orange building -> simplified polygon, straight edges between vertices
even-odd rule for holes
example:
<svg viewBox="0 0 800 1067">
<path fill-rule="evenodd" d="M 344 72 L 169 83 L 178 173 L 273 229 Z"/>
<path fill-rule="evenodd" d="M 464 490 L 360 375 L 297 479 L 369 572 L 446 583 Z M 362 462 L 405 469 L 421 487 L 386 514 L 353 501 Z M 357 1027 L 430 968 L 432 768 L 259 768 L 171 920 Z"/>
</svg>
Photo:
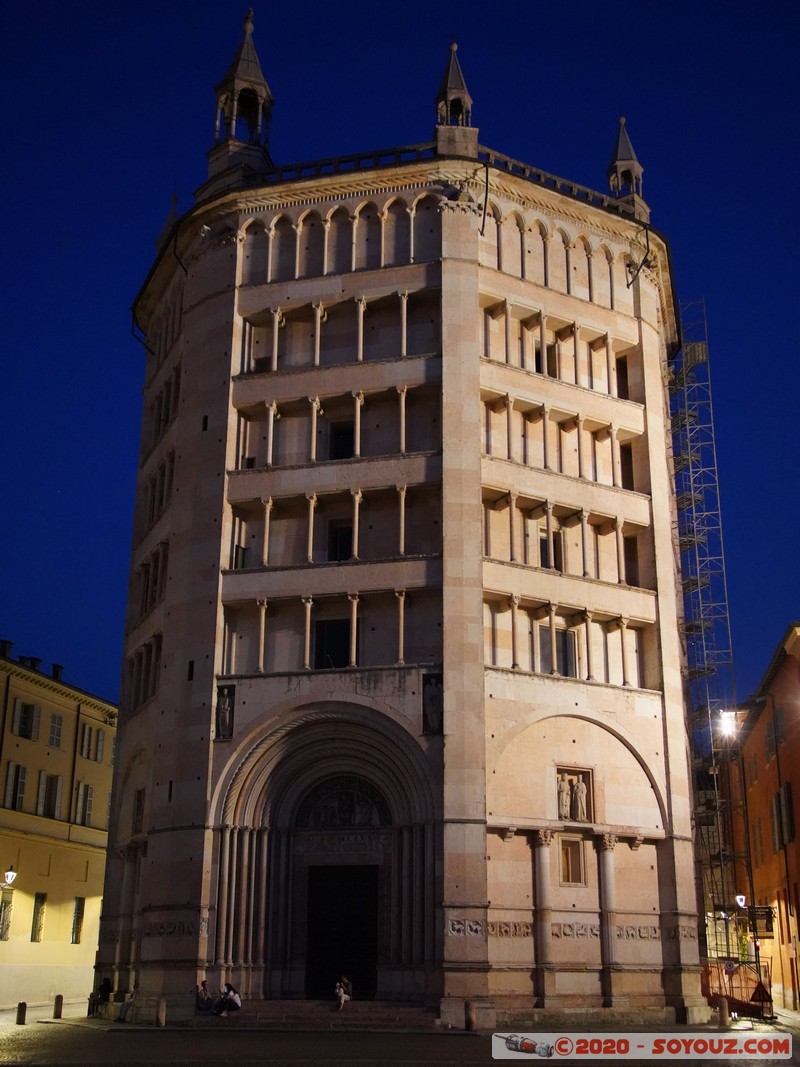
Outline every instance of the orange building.
<svg viewBox="0 0 800 1067">
<path fill-rule="evenodd" d="M 796 1010 L 800 1002 L 798 974 L 798 914 L 800 910 L 800 858 L 795 828 L 797 823 L 794 795 L 800 793 L 800 621 L 789 625 L 756 692 L 745 702 L 746 716 L 742 722 L 737 749 L 740 773 L 732 775 L 735 808 L 742 817 L 734 819 L 735 851 L 742 856 L 749 854 L 752 886 L 744 863 L 738 868 L 736 892 L 746 896 L 747 905 L 767 907 L 773 910 L 772 937 L 763 922 L 759 924 L 758 949 L 763 968 L 771 970 L 773 1004 Z M 756 951 L 751 933 L 749 950 L 752 958 Z"/>
</svg>

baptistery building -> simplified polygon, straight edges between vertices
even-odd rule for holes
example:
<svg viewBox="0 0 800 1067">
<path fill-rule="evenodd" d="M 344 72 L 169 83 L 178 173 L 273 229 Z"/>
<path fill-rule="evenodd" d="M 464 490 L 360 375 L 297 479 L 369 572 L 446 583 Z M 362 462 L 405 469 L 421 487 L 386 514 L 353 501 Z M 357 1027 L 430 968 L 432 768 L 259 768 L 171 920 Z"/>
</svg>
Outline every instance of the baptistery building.
<svg viewBox="0 0 800 1067">
<path fill-rule="evenodd" d="M 501 1024 L 571 1010 L 700 1022 L 707 1010 L 700 991 L 687 746 L 681 672 L 666 364 L 680 343 L 668 247 L 650 224 L 641 173 L 624 121 L 609 126 L 608 192 L 593 191 L 481 146 L 456 45 L 452 45 L 431 114 L 434 139 L 413 146 L 286 166 L 268 139 L 273 98 L 256 54 L 249 14 L 241 44 L 219 85 L 208 176 L 189 211 L 171 220 L 133 308 L 145 355 L 143 419 L 112 824 L 98 969 L 120 995 L 138 984 L 140 1001 L 180 1015 L 197 981 L 232 981 L 248 1002 L 329 997 L 339 972 L 351 976 L 357 998 L 417 1003 L 453 1026 Z"/>
</svg>

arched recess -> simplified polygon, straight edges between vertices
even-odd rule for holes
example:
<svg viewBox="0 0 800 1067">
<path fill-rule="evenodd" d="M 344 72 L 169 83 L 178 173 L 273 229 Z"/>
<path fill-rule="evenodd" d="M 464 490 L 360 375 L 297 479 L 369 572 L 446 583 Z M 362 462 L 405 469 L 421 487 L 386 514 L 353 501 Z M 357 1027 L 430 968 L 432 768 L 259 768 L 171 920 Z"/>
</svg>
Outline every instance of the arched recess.
<svg viewBox="0 0 800 1067">
<path fill-rule="evenodd" d="M 524 233 L 524 224 L 518 212 L 513 212 L 503 220 L 501 241 L 503 264 L 502 270 L 517 277 L 523 277 Z"/>
<path fill-rule="evenodd" d="M 385 266 L 395 266 L 407 264 L 410 260 L 410 216 L 405 202 L 399 199 L 395 199 L 386 207 L 384 215 L 384 232 L 383 243 L 384 251 L 383 262 Z"/>
<path fill-rule="evenodd" d="M 340 274 L 350 272 L 352 268 L 352 221 L 345 208 L 337 208 L 330 217 L 330 223 L 327 236 L 328 240 L 327 263 L 326 274 Z"/>
<path fill-rule="evenodd" d="M 323 274 L 325 233 L 321 217 L 317 212 L 311 211 L 304 216 L 300 223 L 298 257 L 298 277 L 311 277 Z"/>
<path fill-rule="evenodd" d="M 613 308 L 614 303 L 613 255 L 606 245 L 601 245 L 596 254 L 594 261 L 595 267 L 593 275 L 594 302 L 604 307 Z"/>
<path fill-rule="evenodd" d="M 614 308 L 626 314 L 633 314 L 633 289 L 627 285 L 633 269 L 633 257 L 628 253 L 621 253 L 614 261 L 612 265 L 613 270 Z"/>
<path fill-rule="evenodd" d="M 274 223 L 272 233 L 272 238 L 270 281 L 282 281 L 294 279 L 295 275 L 296 247 L 296 233 L 290 218 L 281 215 Z"/>
<path fill-rule="evenodd" d="M 569 292 L 568 283 L 568 249 L 570 242 L 569 235 L 564 231 L 559 229 L 554 232 L 551 239 L 548 243 L 548 287 L 563 293 Z"/>
<path fill-rule="evenodd" d="M 328 994 L 336 973 L 327 975 L 315 936 L 319 898 L 314 887 L 328 884 L 330 897 L 343 871 L 349 879 L 366 875 L 362 919 L 340 915 L 342 926 L 365 920 L 371 926 L 357 942 L 375 938 L 372 959 L 327 961 L 328 970 L 351 969 L 359 979 L 361 996 L 420 999 L 435 991 L 428 989 L 435 951 L 435 805 L 430 781 L 431 769 L 415 740 L 393 720 L 368 706 L 323 701 L 289 711 L 239 749 L 238 764 L 230 763 L 214 803 L 216 877 L 212 883 L 212 900 L 216 893 L 215 963 L 226 968 L 235 983 L 251 996 L 279 997 Z M 308 818 L 322 796 L 337 816 Z"/>
<path fill-rule="evenodd" d="M 241 285 L 252 285 L 263 284 L 267 282 L 269 238 L 262 224 L 258 223 L 251 223 L 245 231 L 243 243 Z"/>
<path fill-rule="evenodd" d="M 571 291 L 573 295 L 585 300 L 592 300 L 592 249 L 586 237 L 581 236 L 576 239 L 572 248 L 571 261 Z"/>
<path fill-rule="evenodd" d="M 502 256 L 501 249 L 501 214 L 499 208 L 494 204 L 490 202 L 488 206 L 483 228 L 483 232 L 479 240 L 479 262 L 483 265 L 495 269 L 501 269 Z"/>
<path fill-rule="evenodd" d="M 593 799 L 594 821 L 609 825 L 637 826 L 647 832 L 662 833 L 667 827 L 667 806 L 663 791 L 634 740 L 617 726 L 597 716 L 538 713 L 534 710 L 507 738 L 493 768 L 497 772 L 489 780 L 502 782 L 505 793 L 503 804 L 522 804 L 537 817 L 557 818 L 555 777 L 548 781 L 547 770 L 563 763 L 574 765 L 582 760 L 590 762 L 597 794 Z M 528 766 L 532 768 L 530 776 L 517 774 L 512 784 L 514 766 Z M 632 809 L 638 809 L 638 820 Z"/>
<path fill-rule="evenodd" d="M 526 279 L 544 286 L 548 285 L 547 248 L 548 240 L 548 232 L 546 227 L 540 220 L 534 220 L 530 225 L 526 234 L 524 275 Z"/>
<path fill-rule="evenodd" d="M 359 209 L 356 218 L 355 227 L 355 269 L 378 269 L 381 265 L 381 220 L 376 205 L 369 203 Z"/>
<path fill-rule="evenodd" d="M 415 263 L 429 262 L 441 258 L 441 218 L 437 199 L 431 196 L 425 196 L 415 203 L 413 213 L 413 259 Z"/>
</svg>

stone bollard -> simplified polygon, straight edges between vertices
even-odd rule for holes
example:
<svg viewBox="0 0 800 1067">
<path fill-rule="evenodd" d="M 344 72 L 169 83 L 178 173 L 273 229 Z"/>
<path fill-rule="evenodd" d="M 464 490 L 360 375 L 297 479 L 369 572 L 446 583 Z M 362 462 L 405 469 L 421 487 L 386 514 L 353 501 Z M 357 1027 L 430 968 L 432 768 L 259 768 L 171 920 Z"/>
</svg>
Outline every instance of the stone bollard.
<svg viewBox="0 0 800 1067">
<path fill-rule="evenodd" d="M 60 994 L 55 996 L 53 1014 L 53 1019 L 61 1019 L 63 1011 L 63 995 Z"/>
<path fill-rule="evenodd" d="M 475 1004 L 470 1000 L 465 1001 L 465 1029 L 468 1031 L 474 1031 L 476 1027 L 476 1019 Z"/>
<path fill-rule="evenodd" d="M 727 999 L 720 996 L 718 1004 L 719 1017 L 718 1028 L 721 1030 L 725 1030 L 730 1029 L 730 1022 L 729 1007 Z"/>
<path fill-rule="evenodd" d="M 16 1025 L 24 1025 L 26 1021 L 27 1003 L 23 1001 L 18 1003 L 17 1009 L 16 1020 Z"/>
<path fill-rule="evenodd" d="M 162 1028 L 166 1026 L 166 1017 L 167 1003 L 166 998 L 162 997 L 158 1000 L 156 1020 L 156 1026 Z"/>
</svg>

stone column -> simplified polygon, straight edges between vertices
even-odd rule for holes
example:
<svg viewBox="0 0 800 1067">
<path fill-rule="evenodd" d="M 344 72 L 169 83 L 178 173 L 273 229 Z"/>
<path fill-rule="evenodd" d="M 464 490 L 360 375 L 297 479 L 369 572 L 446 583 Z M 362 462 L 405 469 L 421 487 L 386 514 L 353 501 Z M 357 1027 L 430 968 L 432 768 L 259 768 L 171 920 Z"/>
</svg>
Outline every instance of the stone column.
<svg viewBox="0 0 800 1067">
<path fill-rule="evenodd" d="M 398 295 L 400 299 L 400 320 L 401 332 L 400 357 L 404 359 L 407 355 L 407 315 L 408 291 L 399 291 Z"/>
<path fill-rule="evenodd" d="M 551 864 L 551 847 L 556 837 L 551 829 L 541 829 L 534 832 L 533 842 L 534 862 L 534 888 L 535 898 L 534 925 L 536 969 L 535 974 L 535 989 L 538 1006 L 545 1006 L 547 997 L 555 992 L 555 967 L 553 962 L 552 941 Z"/>
<path fill-rule="evenodd" d="M 622 481 L 620 451 L 620 447 L 617 428 L 612 424 L 610 428 L 610 435 L 612 459 L 612 480 L 614 487 L 622 488 Z"/>
<path fill-rule="evenodd" d="M 399 399 L 399 422 L 400 454 L 406 454 L 406 406 L 407 386 L 398 386 L 397 391 Z"/>
<path fill-rule="evenodd" d="M 607 367 L 608 389 L 609 395 L 614 397 L 618 396 L 617 387 L 616 366 L 612 346 L 612 341 L 610 335 L 606 333 L 605 340 L 606 359 Z"/>
<path fill-rule="evenodd" d="M 248 896 L 248 888 L 250 864 L 249 860 L 251 831 L 244 827 L 239 830 L 239 858 L 238 917 L 238 935 L 234 962 L 240 965 L 247 963 L 247 928 L 250 911 Z"/>
<path fill-rule="evenodd" d="M 624 549 L 623 520 L 620 516 L 616 516 L 614 520 L 618 579 L 618 584 L 627 584 L 625 572 Z"/>
<path fill-rule="evenodd" d="M 323 275 L 327 275 L 329 258 L 328 254 L 329 248 L 328 249 L 329 242 L 328 241 L 330 226 L 330 219 L 325 219 L 322 224 L 323 228 Z"/>
<path fill-rule="evenodd" d="M 587 479 L 586 466 L 584 431 L 584 420 L 583 416 L 579 415 L 575 419 L 577 439 L 578 476 L 582 479 Z"/>
<path fill-rule="evenodd" d="M 576 385 L 581 385 L 580 366 L 580 350 L 579 345 L 580 327 L 577 321 L 575 321 L 572 328 L 573 336 L 574 379 Z"/>
<path fill-rule="evenodd" d="M 363 493 L 359 490 L 352 490 L 351 493 L 353 501 L 352 534 L 352 559 L 359 559 L 359 531 L 360 505 L 362 501 Z"/>
<path fill-rule="evenodd" d="M 592 577 L 589 566 L 589 512 L 585 509 L 581 509 L 581 533 L 582 553 L 583 575 L 584 578 Z"/>
<path fill-rule="evenodd" d="M 540 359 L 541 373 L 546 376 L 548 374 L 547 365 L 546 325 L 545 314 L 542 312 L 539 317 L 540 353 Z"/>
<path fill-rule="evenodd" d="M 219 889 L 217 905 L 216 946 L 216 965 L 222 967 L 225 963 L 225 947 L 227 940 L 227 915 L 229 882 L 229 863 L 230 837 L 231 831 L 229 827 L 225 826 L 220 828 L 219 859 L 220 866 L 219 881 Z"/>
<path fill-rule="evenodd" d="M 541 411 L 542 415 L 543 454 L 543 468 L 546 470 L 552 470 L 550 461 L 549 426 L 549 409 L 546 405 L 542 405 Z"/>
<path fill-rule="evenodd" d="M 504 400 L 506 411 L 507 433 L 507 457 L 509 461 L 514 461 L 513 434 L 513 399 L 508 393 Z"/>
<path fill-rule="evenodd" d="M 511 562 L 517 562 L 516 529 L 516 509 L 518 494 L 514 492 L 508 493 L 509 513 L 509 543 L 510 551 L 509 553 Z"/>
<path fill-rule="evenodd" d="M 313 366 L 320 366 L 321 338 L 321 325 L 326 321 L 327 317 L 323 304 L 320 302 L 312 305 L 314 312 L 314 343 Z"/>
<path fill-rule="evenodd" d="M 262 543 L 262 566 L 269 566 L 269 546 L 270 534 L 271 514 L 273 507 L 273 501 L 271 497 L 269 498 L 262 498 L 261 502 L 264 509 L 264 525 Z"/>
<path fill-rule="evenodd" d="M 504 330 L 505 352 L 505 361 L 507 365 L 512 365 L 511 350 L 511 304 L 507 299 L 504 303 Z"/>
<path fill-rule="evenodd" d="M 551 663 L 551 668 L 550 673 L 554 675 L 558 674 L 556 634 L 556 626 L 555 622 L 556 612 L 556 606 L 550 602 L 547 606 L 548 615 Z"/>
<path fill-rule="evenodd" d="M 317 442 L 317 427 L 318 417 L 322 412 L 320 400 L 318 396 L 308 398 L 311 408 L 310 431 L 310 441 L 309 458 L 312 463 L 316 462 Z"/>
<path fill-rule="evenodd" d="M 358 608 L 359 596 L 356 592 L 355 594 L 348 594 L 348 599 L 350 603 L 350 637 L 349 660 L 349 667 L 357 667 L 357 638 Z"/>
<path fill-rule="evenodd" d="M 591 629 L 593 618 L 593 612 L 587 609 L 583 613 L 583 617 L 585 637 L 586 661 L 586 681 L 595 681 L 593 670 L 593 656 L 591 634 Z"/>
<path fill-rule="evenodd" d="M 405 600 L 406 593 L 405 590 L 395 590 L 395 595 L 397 599 L 398 609 L 398 652 L 397 661 L 398 665 L 404 665 L 404 630 Z"/>
<path fill-rule="evenodd" d="M 515 594 L 510 597 L 509 601 L 511 609 L 512 639 L 512 669 L 518 670 L 520 667 L 518 651 L 518 613 L 521 597 Z"/>
<path fill-rule="evenodd" d="M 621 658 L 623 677 L 623 686 L 629 686 L 630 682 L 627 658 L 627 648 L 626 633 L 628 624 L 628 620 L 620 616 L 619 623 Z"/>
<path fill-rule="evenodd" d="M 614 857 L 613 853 L 617 842 L 616 836 L 612 833 L 606 833 L 597 838 L 596 844 L 598 853 L 600 909 L 601 960 L 602 972 L 603 1006 L 608 1007 L 620 1002 L 614 998 L 614 981 L 613 968 L 618 964 L 616 940 L 616 895 Z"/>
<path fill-rule="evenodd" d="M 278 370 L 278 365 L 279 329 L 285 325 L 285 319 L 280 308 L 271 309 L 272 319 L 272 346 L 271 369 L 274 373 Z"/>
<path fill-rule="evenodd" d="M 258 655 L 257 664 L 257 673 L 264 673 L 265 655 L 265 635 L 267 608 L 268 604 L 266 599 L 259 599 L 257 602 L 259 622 Z"/>
<path fill-rule="evenodd" d="M 266 467 L 272 467 L 274 458 L 274 440 L 275 422 L 280 419 L 276 401 L 267 405 L 268 422 L 267 429 L 267 448 Z"/>
<path fill-rule="evenodd" d="M 355 298 L 357 309 L 357 361 L 362 363 L 364 356 L 364 315 L 367 302 L 365 298 Z"/>
<path fill-rule="evenodd" d="M 553 519 L 553 505 L 549 500 L 544 505 L 546 524 L 547 560 L 547 569 L 554 569 L 555 565 L 554 540 Z"/>
<path fill-rule="evenodd" d="M 315 493 L 306 494 L 308 505 L 307 538 L 307 562 L 313 562 L 314 523 L 314 515 L 317 504 L 317 497 Z"/>
<path fill-rule="evenodd" d="M 306 597 L 301 599 L 305 609 L 304 628 L 304 652 L 303 669 L 310 670 L 311 619 L 311 614 L 313 602 L 313 597 Z"/>
<path fill-rule="evenodd" d="M 405 510 L 407 486 L 399 484 L 396 488 L 398 493 L 399 503 L 399 540 L 398 555 L 405 556 Z"/>
<path fill-rule="evenodd" d="M 354 400 L 354 450 L 353 455 L 357 458 L 361 456 L 361 409 L 364 403 L 364 395 L 362 391 L 351 393 Z"/>
<path fill-rule="evenodd" d="M 234 935 L 236 915 L 236 904 L 238 888 L 238 845 L 239 831 L 238 827 L 232 827 L 230 833 L 228 880 L 229 885 L 226 934 L 224 952 L 224 962 L 226 966 L 232 966 L 233 962 L 234 940 Z"/>
<path fill-rule="evenodd" d="M 258 884 L 255 903 L 257 917 L 256 930 L 256 945 L 257 953 L 255 961 L 257 966 L 263 967 L 266 938 L 266 923 L 268 903 L 268 857 L 269 829 L 263 827 L 258 830 L 258 842 L 257 846 L 259 857 Z"/>
</svg>

